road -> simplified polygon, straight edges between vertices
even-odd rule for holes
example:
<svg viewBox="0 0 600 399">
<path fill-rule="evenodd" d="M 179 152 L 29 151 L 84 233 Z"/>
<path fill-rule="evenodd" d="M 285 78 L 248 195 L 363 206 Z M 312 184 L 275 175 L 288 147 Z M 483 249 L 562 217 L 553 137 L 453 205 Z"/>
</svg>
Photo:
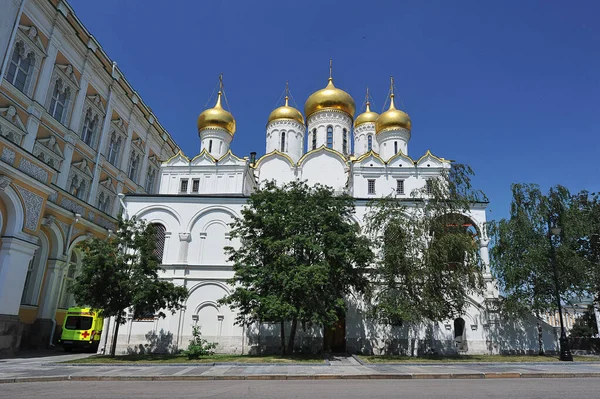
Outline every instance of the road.
<svg viewBox="0 0 600 399">
<path fill-rule="evenodd" d="M 582 378 L 558 379 L 544 378 L 539 379 L 469 380 L 344 380 L 322 381 L 315 380 L 293 381 L 187 381 L 165 382 L 85 382 L 75 381 L 36 383 L 12 383 L 0 385 L 0 398 L 88 399 L 101 398 L 209 398 L 213 399 L 224 398 L 367 398 L 371 399 L 384 398 L 400 398 L 423 399 L 427 398 L 462 399 L 478 398 L 493 399 L 526 399 L 530 398 L 561 399 L 568 397 L 577 398 L 589 398 L 598 397 L 599 380 L 595 378 Z"/>
</svg>

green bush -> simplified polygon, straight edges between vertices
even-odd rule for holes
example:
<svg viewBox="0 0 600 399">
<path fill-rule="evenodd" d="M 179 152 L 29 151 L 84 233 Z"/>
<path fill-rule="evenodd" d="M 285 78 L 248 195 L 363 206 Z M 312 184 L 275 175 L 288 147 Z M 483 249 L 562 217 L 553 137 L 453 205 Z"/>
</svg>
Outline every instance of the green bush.
<svg viewBox="0 0 600 399">
<path fill-rule="evenodd" d="M 187 351 L 183 351 L 183 354 L 187 355 L 189 360 L 201 358 L 199 357 L 203 356 L 208 356 L 214 354 L 214 350 L 217 346 L 217 343 L 212 342 L 212 343 L 201 337 L 200 327 L 195 325 L 194 324 L 192 333 L 193 337 L 190 341 Z"/>
</svg>

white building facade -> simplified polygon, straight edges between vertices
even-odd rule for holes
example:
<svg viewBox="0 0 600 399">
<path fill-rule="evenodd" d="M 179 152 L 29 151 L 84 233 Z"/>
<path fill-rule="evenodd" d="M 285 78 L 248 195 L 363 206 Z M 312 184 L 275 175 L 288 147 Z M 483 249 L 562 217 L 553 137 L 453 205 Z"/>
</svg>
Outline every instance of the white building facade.
<svg viewBox="0 0 600 399">
<path fill-rule="evenodd" d="M 184 309 L 164 319 L 152 318 L 134 320 L 130 316 L 125 328 L 120 328 L 119 352 L 184 349 L 191 337 L 193 325 L 199 325 L 204 338 L 219 344 L 218 351 L 233 353 L 262 353 L 277 350 L 279 343 L 279 327 L 267 323 L 246 328 L 234 324 L 235 312 L 217 302 L 232 291 L 227 281 L 233 277 L 232 265 L 227 260 L 223 246 L 240 244 L 230 240 L 229 223 L 240 214 L 250 194 L 264 181 L 275 180 L 280 184 L 298 180 L 330 186 L 337 192 L 349 193 L 356 199 L 357 221 L 362 225 L 369 199 L 393 194 L 409 203 L 413 190 L 426 187 L 427 181 L 451 166 L 450 162 L 429 152 L 417 158 L 411 158 L 407 152 L 413 124 L 407 114 L 395 108 L 393 89 L 389 109 L 380 115 L 369 108 L 355 119 L 355 102 L 349 94 L 335 87 L 331 78 L 326 87 L 312 94 L 306 101 L 304 114 L 289 105 L 287 96 L 284 104 L 269 115 L 266 127 L 266 154 L 258 159 L 238 158 L 228 149 L 236 129 L 234 116 L 222 108 L 220 91 L 215 106 L 201 113 L 198 119 L 198 130 L 201 143 L 199 154 L 191 159 L 180 153 L 162 164 L 160 172 L 160 186 L 158 195 L 127 194 L 123 202 L 127 214 L 145 219 L 159 230 L 158 245 L 164 271 L 162 277 L 188 289 L 189 295 Z M 469 298 L 469 307 L 461 317 L 439 323 L 429 323 L 411 329 L 374 324 L 365 317 L 365 304 L 348 301 L 348 312 L 335 330 L 331 350 L 359 353 L 417 353 L 425 351 L 475 353 L 524 352 L 537 349 L 537 335 L 529 321 L 501 323 L 497 314 L 489 310 L 488 304 L 498 298 L 498 292 L 489 268 L 488 240 L 485 235 L 486 203 L 474 204 L 467 217 L 479 236 L 481 264 L 486 284 L 485 295 Z M 296 345 L 302 352 L 323 349 L 324 332 L 320 330 L 299 331 Z M 548 325 L 543 332 L 547 351 L 555 349 L 555 334 Z"/>
</svg>

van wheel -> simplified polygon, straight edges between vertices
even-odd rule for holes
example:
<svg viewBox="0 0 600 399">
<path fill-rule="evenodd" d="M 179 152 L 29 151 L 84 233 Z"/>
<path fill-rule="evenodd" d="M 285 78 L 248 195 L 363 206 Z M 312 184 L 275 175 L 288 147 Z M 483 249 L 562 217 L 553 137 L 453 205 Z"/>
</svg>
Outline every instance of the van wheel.
<svg viewBox="0 0 600 399">
<path fill-rule="evenodd" d="M 72 352 L 72 347 L 64 347 L 64 351 L 67 352 Z"/>
</svg>

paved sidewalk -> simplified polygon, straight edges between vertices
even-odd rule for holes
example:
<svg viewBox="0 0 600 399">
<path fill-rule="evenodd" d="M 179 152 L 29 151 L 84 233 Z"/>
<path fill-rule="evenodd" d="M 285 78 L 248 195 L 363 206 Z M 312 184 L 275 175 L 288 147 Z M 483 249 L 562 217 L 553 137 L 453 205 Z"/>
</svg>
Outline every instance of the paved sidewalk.
<svg viewBox="0 0 600 399">
<path fill-rule="evenodd" d="M 61 364 L 60 362 L 89 356 L 89 354 L 79 354 L 59 355 L 54 353 L 53 356 L 9 359 L 0 359 L 0 383 L 41 381 L 84 380 L 162 380 L 166 381 L 185 380 L 214 380 L 333 379 L 448 379 L 515 378 L 600 377 L 600 362 L 510 363 L 386 364 L 362 364 L 353 357 L 334 358 L 322 364 L 206 364 L 125 364 L 119 365 L 105 364 L 101 365 L 87 364 Z"/>
</svg>

